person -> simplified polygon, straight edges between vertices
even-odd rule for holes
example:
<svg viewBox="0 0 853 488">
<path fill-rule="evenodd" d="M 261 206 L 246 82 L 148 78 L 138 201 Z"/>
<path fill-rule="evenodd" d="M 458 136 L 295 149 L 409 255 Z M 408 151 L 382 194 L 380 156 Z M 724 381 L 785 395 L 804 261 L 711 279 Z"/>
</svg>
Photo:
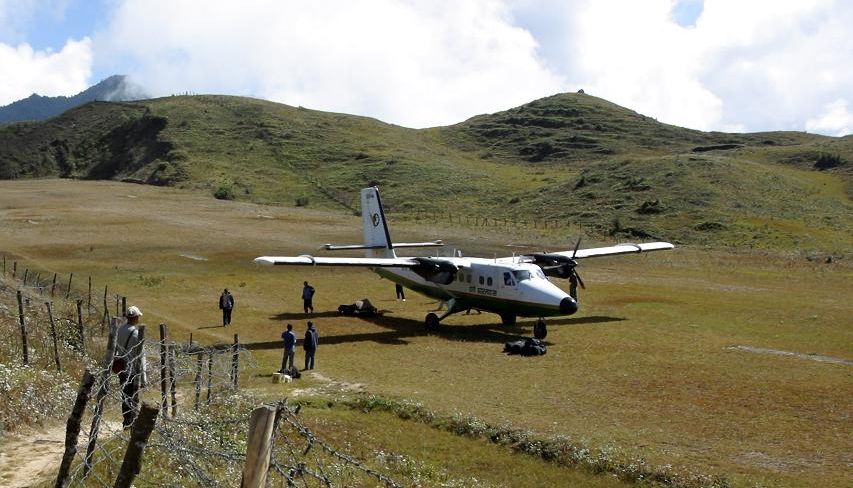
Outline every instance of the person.
<svg viewBox="0 0 853 488">
<path fill-rule="evenodd" d="M 397 283 L 395 284 L 396 296 L 397 300 L 400 300 L 405 301 L 404 287 L 401 284 Z"/>
<path fill-rule="evenodd" d="M 231 316 L 235 301 L 232 294 L 231 295 L 229 291 L 226 287 L 221 295 L 219 301 L 219 307 L 222 311 L 223 317 L 222 319 L 223 323 L 223 327 L 228 326 L 231 322 Z"/>
<path fill-rule="evenodd" d="M 308 327 L 305 334 L 303 345 L 305 352 L 305 370 L 314 369 L 315 361 L 315 355 L 318 345 L 319 336 L 317 331 L 314 327 L 313 322 L 309 321 L 307 322 Z"/>
<path fill-rule="evenodd" d="M 302 292 L 302 296 L 304 309 L 304 313 L 314 312 L 312 300 L 315 293 L 315 289 L 311 286 L 305 280 Z"/>
<path fill-rule="evenodd" d="M 115 355 L 113 370 L 117 371 L 121 387 L 123 424 L 124 429 L 130 427 L 139 412 L 139 401 L 138 394 L 145 368 L 144 357 L 142 353 L 139 329 L 140 318 L 143 314 L 137 306 L 132 306 L 127 309 L 125 316 L 126 319 L 117 330 Z"/>
<path fill-rule="evenodd" d="M 569 277 L 569 294 L 573 299 L 577 300 L 578 297 L 577 292 L 578 283 L 579 283 L 576 272 L 575 274 L 573 271 Z"/>
<path fill-rule="evenodd" d="M 285 373 L 295 366 L 295 359 L 296 337 L 295 332 L 294 334 L 292 324 L 288 323 L 287 325 L 287 329 L 281 336 L 284 342 L 284 352 L 282 362 L 282 366 L 280 370 L 281 373 Z"/>
</svg>

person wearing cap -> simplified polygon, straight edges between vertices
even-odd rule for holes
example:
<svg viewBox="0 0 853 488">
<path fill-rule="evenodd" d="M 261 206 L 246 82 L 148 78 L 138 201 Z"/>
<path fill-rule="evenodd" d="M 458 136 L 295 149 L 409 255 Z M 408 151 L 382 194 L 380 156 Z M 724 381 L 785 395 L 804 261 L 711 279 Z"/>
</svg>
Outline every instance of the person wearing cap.
<svg viewBox="0 0 853 488">
<path fill-rule="evenodd" d="M 117 371 L 121 387 L 122 403 L 123 427 L 127 428 L 133 423 L 139 410 L 139 401 L 138 394 L 145 366 L 139 331 L 140 319 L 143 314 L 137 306 L 132 306 L 127 309 L 125 316 L 126 319 L 117 331 L 114 367 Z"/>
<path fill-rule="evenodd" d="M 226 287 L 221 295 L 219 301 L 219 307 L 222 311 L 223 317 L 222 319 L 223 323 L 223 327 L 230 325 L 231 321 L 231 316 L 235 301 L 232 295 Z"/>
<path fill-rule="evenodd" d="M 315 355 L 318 345 L 319 336 L 317 331 L 314 327 L 313 322 L 309 321 L 307 322 L 308 327 L 305 334 L 303 345 L 305 352 L 305 370 L 314 369 L 315 359 Z"/>
<path fill-rule="evenodd" d="M 293 325 L 288 322 L 286 331 L 282 333 L 282 337 L 284 344 L 284 353 L 282 362 L 282 366 L 280 370 L 281 373 L 285 373 L 295 367 L 296 334 L 293 331 Z"/>
</svg>

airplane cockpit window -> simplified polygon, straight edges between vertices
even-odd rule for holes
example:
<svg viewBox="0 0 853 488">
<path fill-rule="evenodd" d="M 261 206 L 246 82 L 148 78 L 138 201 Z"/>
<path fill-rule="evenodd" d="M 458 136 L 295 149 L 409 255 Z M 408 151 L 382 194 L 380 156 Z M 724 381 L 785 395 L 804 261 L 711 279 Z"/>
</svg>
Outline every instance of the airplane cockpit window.
<svg viewBox="0 0 853 488">
<path fill-rule="evenodd" d="M 537 278 L 542 279 L 547 279 L 543 271 L 542 270 L 537 268 L 534 272 L 534 276 Z"/>
<path fill-rule="evenodd" d="M 514 270 L 513 273 L 518 281 L 522 281 L 531 278 L 531 274 L 530 271 L 526 270 Z"/>
<path fill-rule="evenodd" d="M 504 272 L 503 274 L 505 287 L 506 286 L 514 286 L 515 284 L 512 277 L 512 273 L 508 272 Z"/>
</svg>

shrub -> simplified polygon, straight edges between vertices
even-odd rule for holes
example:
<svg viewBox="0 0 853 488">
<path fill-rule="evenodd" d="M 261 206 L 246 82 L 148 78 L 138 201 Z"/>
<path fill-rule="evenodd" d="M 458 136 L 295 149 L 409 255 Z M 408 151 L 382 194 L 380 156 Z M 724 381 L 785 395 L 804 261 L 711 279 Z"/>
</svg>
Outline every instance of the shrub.
<svg viewBox="0 0 853 488">
<path fill-rule="evenodd" d="M 817 160 L 814 164 L 814 168 L 821 170 L 829 169 L 841 166 L 845 164 L 845 160 L 843 160 L 839 154 L 832 155 L 824 153 L 819 156 Z"/>
<path fill-rule="evenodd" d="M 295 205 L 298 207 L 303 207 L 308 206 L 309 202 L 309 201 L 308 197 L 297 197 L 295 201 Z"/>
<path fill-rule="evenodd" d="M 232 186 L 229 184 L 222 184 L 215 190 L 213 195 L 216 199 L 225 200 L 234 200 L 235 196 Z"/>
</svg>

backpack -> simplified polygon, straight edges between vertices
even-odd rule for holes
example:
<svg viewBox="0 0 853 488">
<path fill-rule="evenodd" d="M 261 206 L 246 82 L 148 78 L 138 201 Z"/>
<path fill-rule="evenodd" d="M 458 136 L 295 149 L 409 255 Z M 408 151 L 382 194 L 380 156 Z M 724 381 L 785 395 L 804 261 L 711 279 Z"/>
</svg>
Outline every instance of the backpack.
<svg viewBox="0 0 853 488">
<path fill-rule="evenodd" d="M 138 329 L 134 326 L 133 329 L 129 334 L 126 340 L 123 348 L 124 352 L 122 355 L 114 355 L 113 361 L 111 367 L 111 371 L 116 374 L 117 374 L 125 370 L 127 366 L 127 363 L 125 357 L 129 352 L 127 349 L 129 342 L 133 335 Z"/>
<path fill-rule="evenodd" d="M 294 366 L 292 366 L 286 373 L 294 379 L 297 379 L 301 377 L 301 374 L 299 370 Z"/>
</svg>

